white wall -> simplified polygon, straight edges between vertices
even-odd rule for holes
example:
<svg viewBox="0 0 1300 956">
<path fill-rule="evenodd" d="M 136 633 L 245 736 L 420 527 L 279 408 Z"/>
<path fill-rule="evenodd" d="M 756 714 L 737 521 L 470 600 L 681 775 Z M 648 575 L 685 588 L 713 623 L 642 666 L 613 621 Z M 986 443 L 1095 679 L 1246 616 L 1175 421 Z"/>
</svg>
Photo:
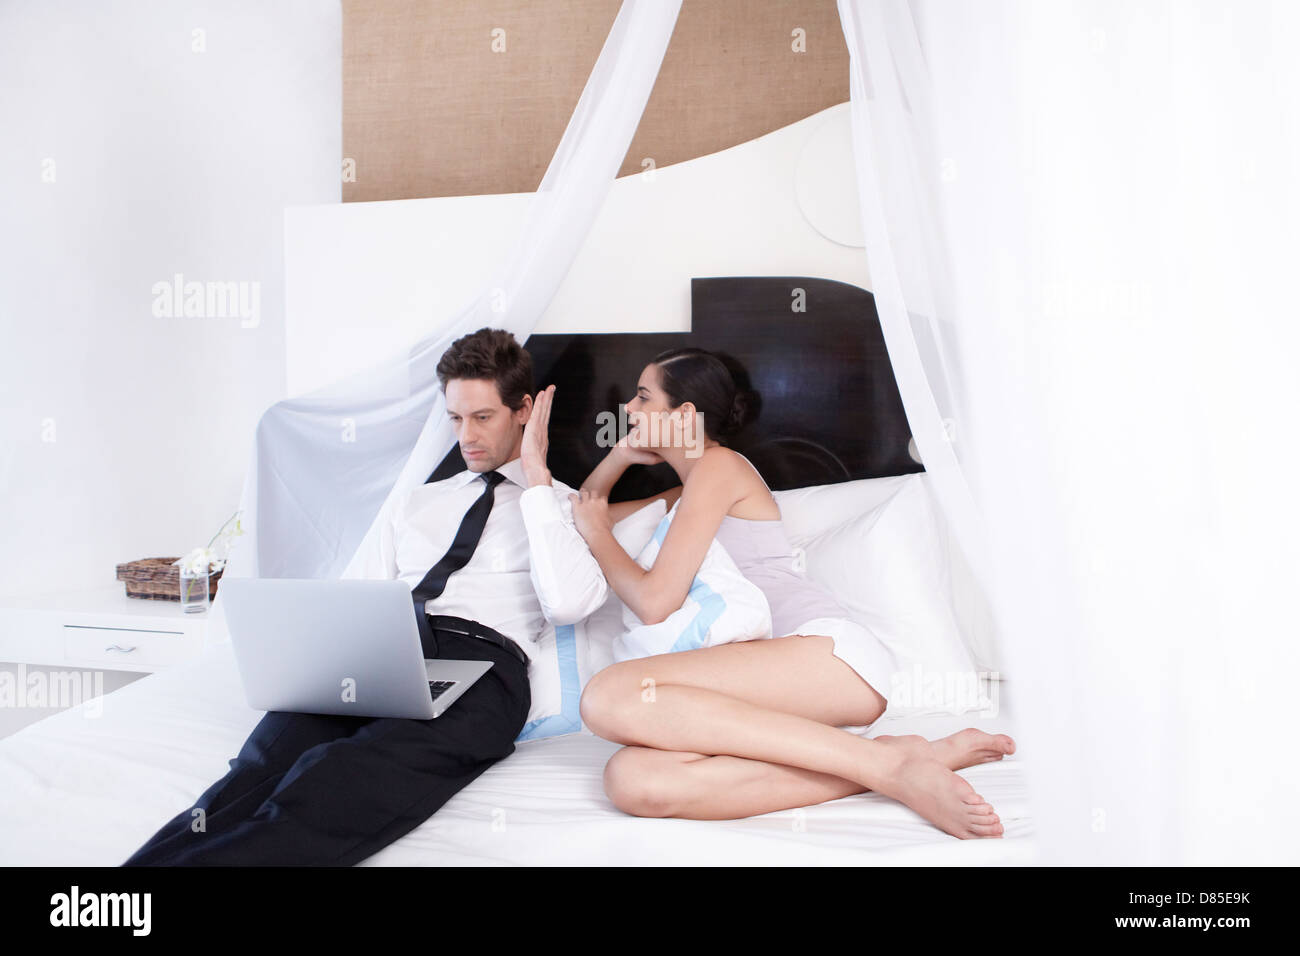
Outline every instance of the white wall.
<svg viewBox="0 0 1300 956">
<path fill-rule="evenodd" d="M 717 275 L 809 275 L 870 287 L 863 249 L 827 239 L 809 219 L 799 195 L 812 204 L 807 211 L 820 227 L 834 233 L 839 223 L 822 221 L 828 196 L 851 207 L 856 204 L 845 103 L 762 137 L 715 154 L 617 180 L 569 274 L 537 327 L 536 332 L 661 331 L 689 329 L 691 277 Z M 529 193 L 360 203 L 294 208 L 286 213 L 287 350 L 289 395 L 302 394 L 378 362 L 420 338 L 489 281 L 492 264 L 509 248 L 522 225 Z M 822 136 L 829 123 L 843 126 L 839 136 Z M 797 190 L 797 183 L 818 184 L 822 188 Z"/>
<path fill-rule="evenodd" d="M 0 593 L 9 594 L 111 583 L 117 561 L 179 553 L 204 543 L 237 506 L 256 418 L 284 392 L 282 212 L 285 204 L 340 201 L 341 21 L 337 0 L 187 2 L 183 0 L 103 0 L 81 3 L 9 0 L 0 9 L 0 336 Z M 260 309 L 220 316 L 156 316 L 154 285 L 178 274 L 189 280 L 258 283 Z"/>
</svg>

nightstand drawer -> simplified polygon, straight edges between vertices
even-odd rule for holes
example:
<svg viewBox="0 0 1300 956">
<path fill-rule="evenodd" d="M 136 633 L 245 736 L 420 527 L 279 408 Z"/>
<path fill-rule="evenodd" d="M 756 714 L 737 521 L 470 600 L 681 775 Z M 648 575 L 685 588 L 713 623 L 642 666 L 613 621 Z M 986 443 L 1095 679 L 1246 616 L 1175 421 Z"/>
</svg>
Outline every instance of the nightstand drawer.
<svg viewBox="0 0 1300 956">
<path fill-rule="evenodd" d="M 197 654 L 201 648 L 200 637 L 179 628 L 175 630 L 110 626 L 63 624 L 63 660 L 70 665 L 101 665 L 108 668 L 134 669 L 138 668 L 151 670 L 180 662 Z"/>
<path fill-rule="evenodd" d="M 183 613 L 176 602 L 127 598 L 118 582 L 83 590 L 0 599 L 0 661 L 69 668 L 111 670 L 148 673 L 198 657 L 205 646 L 209 612 Z"/>
</svg>

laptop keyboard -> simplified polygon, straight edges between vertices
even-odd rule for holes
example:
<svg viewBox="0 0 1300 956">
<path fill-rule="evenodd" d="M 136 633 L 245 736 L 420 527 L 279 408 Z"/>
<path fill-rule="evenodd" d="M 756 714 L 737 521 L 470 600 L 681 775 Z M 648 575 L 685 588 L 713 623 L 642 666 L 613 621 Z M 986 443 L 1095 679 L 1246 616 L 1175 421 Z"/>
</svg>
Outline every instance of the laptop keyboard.
<svg viewBox="0 0 1300 956">
<path fill-rule="evenodd" d="M 436 699 L 453 686 L 457 681 L 436 680 L 434 681 L 429 681 L 429 686 L 431 694 L 431 699 Z"/>
</svg>

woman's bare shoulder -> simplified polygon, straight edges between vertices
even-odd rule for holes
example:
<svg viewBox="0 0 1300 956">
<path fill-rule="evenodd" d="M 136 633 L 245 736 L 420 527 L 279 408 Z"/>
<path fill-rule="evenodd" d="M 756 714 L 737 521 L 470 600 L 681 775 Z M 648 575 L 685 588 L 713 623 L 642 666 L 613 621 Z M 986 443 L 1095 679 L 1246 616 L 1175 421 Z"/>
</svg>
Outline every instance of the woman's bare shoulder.
<svg viewBox="0 0 1300 956">
<path fill-rule="evenodd" d="M 734 481 L 737 476 L 752 475 L 753 471 L 746 460 L 732 449 L 717 444 L 704 450 L 688 476 L 688 482 L 694 479 L 703 478 L 700 484 L 722 481 Z"/>
<path fill-rule="evenodd" d="M 762 477 L 748 459 L 732 449 L 719 445 L 704 450 L 700 460 L 687 477 L 686 486 L 694 484 L 701 489 L 709 489 L 714 497 L 726 498 L 729 505 L 748 499 L 765 502 L 773 500 Z"/>
<path fill-rule="evenodd" d="M 710 496 L 726 505 L 727 512 L 738 517 L 765 520 L 779 517 L 780 513 L 776 501 L 759 472 L 746 457 L 727 447 L 719 445 L 705 450 L 700 461 L 688 478 L 688 482 L 697 475 L 701 476 L 700 486 L 708 488 L 714 493 Z"/>
</svg>

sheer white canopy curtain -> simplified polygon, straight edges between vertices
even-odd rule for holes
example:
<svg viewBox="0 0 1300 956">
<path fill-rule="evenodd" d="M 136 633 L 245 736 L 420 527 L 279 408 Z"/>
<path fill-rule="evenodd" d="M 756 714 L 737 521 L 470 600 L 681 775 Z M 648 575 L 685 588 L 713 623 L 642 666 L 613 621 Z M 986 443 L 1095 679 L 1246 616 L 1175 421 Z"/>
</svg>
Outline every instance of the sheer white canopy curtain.
<svg viewBox="0 0 1300 956">
<path fill-rule="evenodd" d="M 1295 762 L 1275 750 L 1278 731 L 1294 724 L 1292 681 L 1300 673 L 1292 597 L 1300 580 L 1293 416 L 1300 403 L 1296 310 L 1287 279 L 1297 262 L 1300 5 L 1271 0 L 837 0 L 850 60 L 853 142 L 868 266 L 891 361 L 933 495 L 989 601 L 1029 779 L 1042 862 L 1148 864 L 1295 862 Z M 429 316 L 429 336 L 382 366 L 268 409 L 258 428 L 242 502 L 251 536 L 226 573 L 267 576 L 339 576 L 401 495 L 423 480 L 453 444 L 433 370 L 453 338 L 489 323 L 526 339 L 570 266 L 626 154 L 675 25 L 677 0 L 625 0 L 514 247 L 493 283 L 452 315 Z"/>
<path fill-rule="evenodd" d="M 1298 837 L 1287 823 L 1299 788 L 1294 763 L 1275 752 L 1293 725 L 1298 632 L 1293 605 L 1300 577 L 1294 443 L 1300 350 L 1291 275 L 1297 258 L 1300 5 L 1283 2 L 1072 0 L 967 3 L 839 0 L 851 57 L 854 142 L 870 272 L 891 361 L 936 498 L 986 585 L 1017 711 L 1044 862 L 1080 864 L 1295 863 Z"/>
<path fill-rule="evenodd" d="M 429 317 L 429 335 L 384 363 L 309 394 L 281 401 L 266 411 L 257 428 L 242 496 L 247 539 L 233 552 L 227 575 L 267 577 L 338 577 L 373 538 L 381 520 L 400 497 L 423 481 L 455 443 L 436 376 L 437 361 L 455 338 L 486 325 L 508 329 L 524 342 L 545 311 L 587 235 L 629 147 L 657 75 L 680 9 L 680 0 L 624 0 L 559 146 L 534 196 L 523 229 L 492 282 L 452 314 Z"/>
</svg>

